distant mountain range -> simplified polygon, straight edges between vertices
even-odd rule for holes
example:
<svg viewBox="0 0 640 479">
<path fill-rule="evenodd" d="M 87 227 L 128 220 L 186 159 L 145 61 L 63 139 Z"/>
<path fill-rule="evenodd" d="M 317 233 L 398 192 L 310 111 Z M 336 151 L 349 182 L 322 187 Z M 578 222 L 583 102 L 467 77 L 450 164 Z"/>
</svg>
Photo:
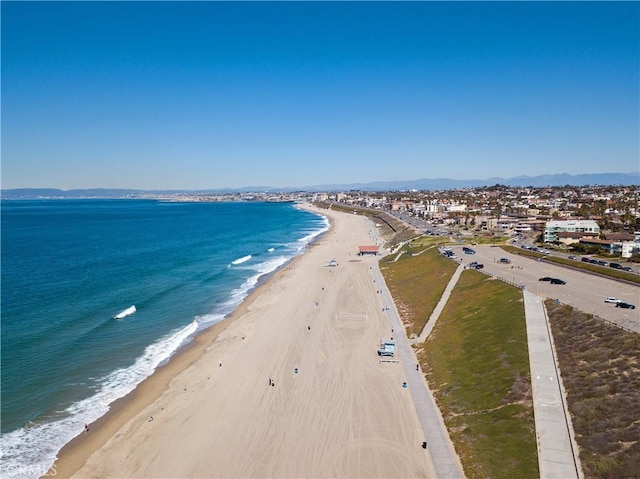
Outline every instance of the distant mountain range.
<svg viewBox="0 0 640 479">
<path fill-rule="evenodd" d="M 338 191 L 351 190 L 374 191 L 425 190 L 443 190 L 492 186 L 497 184 L 516 187 L 536 187 L 557 186 L 620 185 L 625 186 L 640 185 L 640 172 L 634 173 L 609 173 L 573 175 L 567 174 L 560 174 L 533 176 L 520 176 L 509 178 L 502 178 L 494 177 L 482 180 L 478 179 L 462 180 L 457 180 L 445 178 L 379 182 L 356 184 L 330 185 L 320 185 L 309 189 L 313 191 Z"/>
<path fill-rule="evenodd" d="M 125 189 L 81 189 L 65 190 L 50 188 L 33 188 L 3 189 L 0 194 L 3 199 L 55 198 L 120 198 L 147 195 L 200 194 L 218 194 L 263 192 L 270 193 L 303 191 L 312 192 L 324 192 L 357 190 L 366 192 L 416 190 L 429 191 L 484 187 L 498 184 L 507 186 L 518 187 L 574 186 L 609 185 L 629 186 L 640 185 L 640 172 L 633 173 L 608 173 L 572 175 L 568 174 L 560 174 L 533 176 L 520 176 L 509 178 L 498 178 L 459 180 L 445 178 L 342 184 L 332 184 L 303 187 L 287 187 L 279 188 L 264 186 L 253 186 L 238 188 L 223 188 L 207 190 L 147 190 Z"/>
</svg>

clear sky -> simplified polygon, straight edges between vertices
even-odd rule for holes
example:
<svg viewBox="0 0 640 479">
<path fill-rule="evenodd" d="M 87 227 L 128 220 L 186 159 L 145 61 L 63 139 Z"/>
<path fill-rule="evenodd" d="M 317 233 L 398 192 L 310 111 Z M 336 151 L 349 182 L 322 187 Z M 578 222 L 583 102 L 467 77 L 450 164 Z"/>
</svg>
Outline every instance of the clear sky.
<svg viewBox="0 0 640 479">
<path fill-rule="evenodd" d="M 278 187 L 429 178 L 478 179 L 560 173 L 630 172 L 639 170 L 640 3 L 636 2 L 256 2 L 2 2 L 2 160 L 2 187 L 201 189 L 262 185 Z"/>
</svg>

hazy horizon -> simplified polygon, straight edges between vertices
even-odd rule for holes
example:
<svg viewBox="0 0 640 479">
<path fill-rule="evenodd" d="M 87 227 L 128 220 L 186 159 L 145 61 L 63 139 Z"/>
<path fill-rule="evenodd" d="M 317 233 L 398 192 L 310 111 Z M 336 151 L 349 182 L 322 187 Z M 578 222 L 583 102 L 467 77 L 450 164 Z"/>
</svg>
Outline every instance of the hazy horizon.
<svg viewBox="0 0 640 479">
<path fill-rule="evenodd" d="M 2 2 L 2 188 L 201 190 L 254 186 L 287 187 L 446 178 L 461 180 L 561 174 L 590 174 L 605 171 L 636 172 L 640 157 L 640 66 L 640 3 L 629 2 L 202 2 Z"/>
</svg>

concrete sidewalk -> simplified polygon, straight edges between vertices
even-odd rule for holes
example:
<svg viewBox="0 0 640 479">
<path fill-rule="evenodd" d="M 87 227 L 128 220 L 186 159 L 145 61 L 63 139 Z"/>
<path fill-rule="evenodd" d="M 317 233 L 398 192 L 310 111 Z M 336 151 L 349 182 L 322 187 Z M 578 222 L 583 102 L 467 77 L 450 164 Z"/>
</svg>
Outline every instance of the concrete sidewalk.
<svg viewBox="0 0 640 479">
<path fill-rule="evenodd" d="M 570 416 L 566 408 L 565 396 L 561 378 L 556 366 L 553 344 L 542 297 L 523 290 L 531 376 L 540 477 L 547 479 L 557 478 L 562 479 L 582 478 L 582 474 L 577 451 L 575 444 Z"/>
</svg>

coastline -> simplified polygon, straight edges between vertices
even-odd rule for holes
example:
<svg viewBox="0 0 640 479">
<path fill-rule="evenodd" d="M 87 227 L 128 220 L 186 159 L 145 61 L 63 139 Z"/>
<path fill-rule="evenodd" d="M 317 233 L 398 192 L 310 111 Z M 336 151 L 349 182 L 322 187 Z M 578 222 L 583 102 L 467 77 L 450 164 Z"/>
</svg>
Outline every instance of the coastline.
<svg viewBox="0 0 640 479">
<path fill-rule="evenodd" d="M 349 258 L 359 242 L 366 241 L 370 226 L 363 217 L 317 209 L 304 205 L 306 209 L 330 218 L 330 227 L 303 251 L 253 289 L 242 304 L 225 319 L 204 331 L 128 395 L 114 403 L 108 413 L 62 449 L 48 476 L 72 477 L 103 476 L 109 477 L 173 475 L 177 477 L 307 477 L 368 476 L 381 474 L 388 477 L 433 476 L 429 456 L 418 449 L 420 428 L 407 392 L 395 387 L 403 382 L 401 369 L 378 363 L 373 342 L 388 332 L 388 323 L 380 312 L 380 300 L 371 282 L 368 260 Z M 338 256 L 338 268 L 328 268 L 318 260 L 327 261 Z M 203 456 L 203 448 L 218 452 L 211 457 Z M 304 373 L 315 380 L 307 384 Z M 371 394 L 367 405 L 359 402 Z M 272 387 L 271 371 L 278 384 Z M 315 446 L 324 443 L 326 451 Z"/>
<path fill-rule="evenodd" d="M 294 266 L 304 252 L 292 258 L 273 272 L 265 274 L 238 307 L 230 313 L 222 320 L 196 334 L 191 341 L 182 347 L 151 375 L 138 384 L 134 390 L 110 404 L 108 412 L 88 425 L 88 433 L 81 433 L 61 448 L 53 465 L 42 477 L 70 477 L 81 468 L 93 452 L 97 450 L 124 425 L 147 407 L 160 398 L 167 389 L 174 378 L 195 363 L 227 328 L 234 322 L 246 314 L 250 304 L 263 292 L 282 270 Z M 298 204 L 296 207 L 322 215 L 330 221 L 329 230 L 321 233 L 307 244 L 307 248 L 312 246 L 331 230 L 332 224 L 330 219 L 316 208 L 312 208 L 305 204 Z"/>
</svg>

